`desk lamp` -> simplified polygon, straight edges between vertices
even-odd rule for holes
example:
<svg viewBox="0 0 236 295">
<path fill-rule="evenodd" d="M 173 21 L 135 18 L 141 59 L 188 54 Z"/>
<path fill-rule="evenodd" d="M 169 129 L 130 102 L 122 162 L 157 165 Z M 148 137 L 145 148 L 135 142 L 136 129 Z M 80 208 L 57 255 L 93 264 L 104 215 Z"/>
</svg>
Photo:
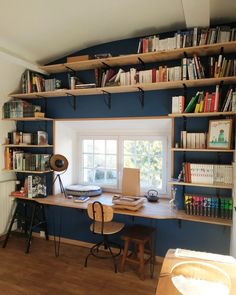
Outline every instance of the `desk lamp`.
<svg viewBox="0 0 236 295">
<path fill-rule="evenodd" d="M 62 182 L 61 177 L 62 174 L 65 173 L 68 167 L 68 161 L 65 157 L 65 156 L 58 154 L 54 154 L 56 155 L 52 155 L 49 161 L 50 168 L 55 172 L 59 172 L 56 175 L 56 176 L 53 181 L 53 185 L 55 183 L 57 179 L 58 179 L 60 187 L 61 193 L 63 193 L 66 199 L 67 197 L 67 195 Z"/>
</svg>

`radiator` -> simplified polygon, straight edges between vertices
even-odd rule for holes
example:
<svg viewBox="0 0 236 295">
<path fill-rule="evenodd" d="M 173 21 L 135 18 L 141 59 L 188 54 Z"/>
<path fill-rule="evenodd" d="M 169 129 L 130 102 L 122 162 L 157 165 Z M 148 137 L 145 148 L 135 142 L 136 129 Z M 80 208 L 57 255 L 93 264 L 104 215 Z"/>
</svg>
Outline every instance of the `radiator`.
<svg viewBox="0 0 236 295">
<path fill-rule="evenodd" d="M 10 197 L 9 196 L 11 192 L 15 190 L 15 180 L 8 180 L 10 181 L 6 181 L 0 182 L 0 236 L 5 234 L 7 230 L 8 224 L 9 224 L 14 205 L 14 199 Z M 13 225 L 13 229 L 15 229 L 14 227 Z"/>
</svg>

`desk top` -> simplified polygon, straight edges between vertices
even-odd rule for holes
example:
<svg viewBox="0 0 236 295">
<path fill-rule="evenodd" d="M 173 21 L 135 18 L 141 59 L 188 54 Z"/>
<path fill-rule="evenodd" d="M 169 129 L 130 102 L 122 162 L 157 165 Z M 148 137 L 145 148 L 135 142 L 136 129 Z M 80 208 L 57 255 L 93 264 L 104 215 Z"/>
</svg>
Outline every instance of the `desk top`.
<svg viewBox="0 0 236 295">
<path fill-rule="evenodd" d="M 148 202 L 145 198 L 144 202 L 144 206 L 138 210 L 134 211 L 123 209 L 115 209 L 114 212 L 118 214 L 133 216 L 148 218 L 157 219 L 174 219 L 191 221 L 222 225 L 227 226 L 231 226 L 233 221 L 224 219 L 207 217 L 203 216 L 198 216 L 188 215 L 182 210 L 175 211 L 170 209 L 169 203 L 169 199 L 159 199 L 159 203 L 154 203 Z M 16 197 L 14 198 L 29 200 L 37 201 L 38 203 L 55 206 L 60 206 L 70 208 L 87 209 L 88 204 L 97 201 L 107 205 L 112 205 L 112 199 L 113 193 L 103 193 L 102 195 L 95 197 L 91 197 L 88 201 L 83 203 L 79 203 L 73 202 L 73 199 L 66 199 L 63 194 L 51 195 L 46 198 L 39 198 L 29 199 L 26 197 Z"/>
<path fill-rule="evenodd" d="M 167 253 L 164 260 L 161 271 L 156 292 L 156 295 L 181 295 L 181 293 L 176 289 L 171 280 L 171 272 L 172 268 L 176 265 L 176 263 L 187 261 L 206 262 L 219 268 L 223 270 L 228 274 L 231 279 L 231 290 L 230 295 L 236 294 L 236 264 L 224 263 L 222 262 L 208 261 L 196 258 L 188 258 L 176 257 L 174 253 L 175 253 L 175 250 L 171 249 L 170 248 Z"/>
</svg>

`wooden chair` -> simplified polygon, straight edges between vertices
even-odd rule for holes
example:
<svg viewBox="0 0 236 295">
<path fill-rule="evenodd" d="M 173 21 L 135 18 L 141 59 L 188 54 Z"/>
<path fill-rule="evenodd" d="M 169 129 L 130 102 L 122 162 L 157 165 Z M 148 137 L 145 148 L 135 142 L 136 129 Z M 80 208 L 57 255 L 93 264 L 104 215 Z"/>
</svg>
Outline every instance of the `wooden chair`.
<svg viewBox="0 0 236 295">
<path fill-rule="evenodd" d="M 121 272 L 124 272 L 126 262 L 134 264 L 139 265 L 139 274 L 141 279 L 145 280 L 144 267 L 147 262 L 150 262 L 151 279 L 153 276 L 155 262 L 154 245 L 155 238 L 154 236 L 155 232 L 154 228 L 142 225 L 135 225 L 126 229 L 120 238 L 124 240 L 124 251 L 121 263 Z M 129 255 L 129 248 L 134 245 L 134 250 Z M 148 253 L 148 257 L 145 261 L 145 253 Z M 148 246 L 148 249 L 145 249 L 145 246 Z"/>
<path fill-rule="evenodd" d="M 88 215 L 93 221 L 89 229 L 95 234 L 102 235 L 103 239 L 102 241 L 96 244 L 90 248 L 90 251 L 86 258 L 85 263 L 85 267 L 87 267 L 87 262 L 90 255 L 92 255 L 98 258 L 112 258 L 114 264 L 115 272 L 117 272 L 117 268 L 116 257 L 120 255 L 121 251 L 121 247 L 117 244 L 112 242 L 112 243 L 108 241 L 108 236 L 119 232 L 124 228 L 124 223 L 112 222 L 113 216 L 113 211 L 112 207 L 106 205 L 102 205 L 100 202 L 96 201 L 94 203 L 90 203 L 87 209 Z M 100 254 L 99 250 L 103 246 L 105 250 L 109 249 L 109 256 L 105 256 Z M 119 253 L 113 253 L 112 248 L 111 250 L 111 245 L 115 245 L 119 249 Z"/>
</svg>

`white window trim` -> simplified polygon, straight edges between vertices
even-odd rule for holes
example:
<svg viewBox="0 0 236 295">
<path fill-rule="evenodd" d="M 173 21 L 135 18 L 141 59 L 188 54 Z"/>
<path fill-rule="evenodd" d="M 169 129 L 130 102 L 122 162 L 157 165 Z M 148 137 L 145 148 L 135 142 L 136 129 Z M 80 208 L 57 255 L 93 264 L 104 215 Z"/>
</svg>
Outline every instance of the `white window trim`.
<svg viewBox="0 0 236 295">
<path fill-rule="evenodd" d="M 138 135 L 131 135 L 129 131 L 126 135 L 124 130 L 124 132 L 120 132 L 124 134 L 122 136 L 100 135 L 94 135 L 90 134 L 86 136 L 87 135 L 79 135 L 78 138 L 79 160 L 79 175 L 78 177 L 79 183 L 83 183 L 83 168 L 82 170 L 83 164 L 83 148 L 82 144 L 84 139 L 92 139 L 94 140 L 99 139 L 110 140 L 112 139 L 117 140 L 117 186 L 110 186 L 108 185 L 102 186 L 103 190 L 106 191 L 121 192 L 122 179 L 123 155 L 123 141 L 126 140 L 145 140 L 145 139 L 150 141 L 155 140 L 161 140 L 163 143 L 163 186 L 162 190 L 158 190 L 160 195 L 164 195 L 165 196 L 169 193 L 168 188 L 168 184 L 167 182 L 170 170 L 169 163 L 170 154 L 169 153 L 169 135 L 157 135 L 159 134 L 145 135 L 140 134 Z M 141 191 L 142 195 L 148 191 Z"/>
</svg>

